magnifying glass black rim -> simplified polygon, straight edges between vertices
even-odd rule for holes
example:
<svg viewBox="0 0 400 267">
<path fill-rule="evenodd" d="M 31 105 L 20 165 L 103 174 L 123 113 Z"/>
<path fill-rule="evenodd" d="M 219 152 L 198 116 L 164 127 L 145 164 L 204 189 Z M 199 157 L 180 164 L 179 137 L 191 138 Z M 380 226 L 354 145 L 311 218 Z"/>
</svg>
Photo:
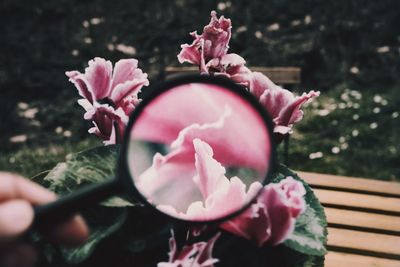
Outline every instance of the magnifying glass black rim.
<svg viewBox="0 0 400 267">
<path fill-rule="evenodd" d="M 178 86 L 192 83 L 207 84 L 219 86 L 239 96 L 252 106 L 258 113 L 261 117 L 268 132 L 270 145 L 270 153 L 269 168 L 265 175 L 262 185 L 268 184 L 271 174 L 276 170 L 277 163 L 275 143 L 273 139 L 273 129 L 274 125 L 269 115 L 265 109 L 252 94 L 249 93 L 244 87 L 237 84 L 225 77 L 221 76 L 214 76 L 194 74 L 180 76 L 161 83 L 153 87 L 147 88 L 142 100 L 132 113 L 125 131 L 123 142 L 121 149 L 119 164 L 119 170 L 122 172 L 118 175 L 122 180 L 119 182 L 123 183 L 124 187 L 128 187 L 131 194 L 139 201 L 155 210 L 159 213 L 164 215 L 172 221 L 189 224 L 219 223 L 231 219 L 239 214 L 249 207 L 258 196 L 262 190 L 257 193 L 252 200 L 241 208 L 234 212 L 216 219 L 199 221 L 182 219 L 168 214 L 161 211 L 154 205 L 149 202 L 140 192 L 135 185 L 133 177 L 129 170 L 128 161 L 128 154 L 131 135 L 131 130 L 135 123 L 142 113 L 145 107 L 160 95 Z"/>
</svg>

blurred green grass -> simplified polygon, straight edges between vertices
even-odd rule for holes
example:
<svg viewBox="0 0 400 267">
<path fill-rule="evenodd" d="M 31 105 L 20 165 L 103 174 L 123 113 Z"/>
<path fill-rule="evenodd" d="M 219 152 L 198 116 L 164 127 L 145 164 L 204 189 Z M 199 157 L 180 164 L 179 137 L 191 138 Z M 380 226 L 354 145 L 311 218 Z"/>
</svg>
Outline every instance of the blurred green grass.
<svg viewBox="0 0 400 267">
<path fill-rule="evenodd" d="M 363 89 L 343 84 L 322 95 L 305 109 L 305 117 L 299 124 L 290 140 L 290 167 L 300 170 L 304 170 L 342 175 L 371 178 L 385 180 L 400 180 L 399 153 L 400 136 L 398 132 L 400 128 L 399 106 L 400 102 L 399 87 L 388 89 L 377 88 Z"/>
</svg>

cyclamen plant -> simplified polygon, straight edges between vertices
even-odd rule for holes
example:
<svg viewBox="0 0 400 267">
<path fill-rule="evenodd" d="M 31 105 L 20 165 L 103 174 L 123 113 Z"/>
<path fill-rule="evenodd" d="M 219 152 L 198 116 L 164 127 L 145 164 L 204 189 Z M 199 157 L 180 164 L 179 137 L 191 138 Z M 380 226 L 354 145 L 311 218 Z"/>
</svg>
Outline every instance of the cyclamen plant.
<svg viewBox="0 0 400 267">
<path fill-rule="evenodd" d="M 221 223 L 210 239 L 188 233 L 193 241 L 179 247 L 174 235 L 167 237 L 169 230 L 163 232 L 158 239 L 165 240 L 164 246 L 158 247 L 148 242 L 148 251 L 157 251 L 150 262 L 160 267 L 177 267 L 196 266 L 201 267 L 224 266 L 252 266 L 250 260 L 245 264 L 235 261 L 235 250 L 254 255 L 253 263 L 265 262 L 277 266 L 323 266 L 323 257 L 326 252 L 326 221 L 323 209 L 307 184 L 292 171 L 282 165 L 274 176 L 273 182 L 263 187 L 262 192 L 249 208 L 234 218 Z M 111 62 L 101 58 L 93 58 L 83 73 L 69 70 L 66 74 L 77 89 L 82 99 L 77 101 L 86 111 L 84 118 L 92 122 L 94 126 L 88 131 L 102 139 L 106 146 L 82 152 L 70 157 L 68 161 L 60 164 L 43 179 L 51 188 L 61 194 L 79 187 L 82 183 L 93 182 L 93 174 L 99 182 L 115 171 L 112 167 L 116 160 L 122 136 L 130 115 L 141 100 L 140 93 L 149 83 L 147 76 L 138 66 L 137 59 L 122 59 L 113 66 Z M 198 66 L 199 72 L 205 75 L 220 75 L 225 76 L 242 85 L 257 98 L 273 118 L 276 141 L 282 140 L 284 136 L 292 133 L 293 125 L 303 118 L 302 104 L 319 95 L 319 92 L 311 91 L 298 96 L 274 83 L 262 73 L 250 71 L 242 57 L 234 53 L 228 53 L 232 27 L 231 20 L 222 16 L 218 18 L 216 12 L 211 11 L 211 20 L 200 35 L 195 32 L 190 33 L 194 40 L 191 44 L 183 44 L 177 60 L 181 63 L 188 63 Z M 100 233 L 95 230 L 89 243 L 75 250 L 62 250 L 65 260 L 69 262 L 90 261 L 92 253 L 96 257 L 97 244 L 105 238 L 116 237 L 130 227 L 129 220 L 121 219 L 102 227 Z M 225 184 L 235 186 L 225 175 L 225 170 L 213 157 L 213 152 L 209 144 L 196 138 L 192 143 L 196 157 L 195 171 L 201 175 L 199 168 L 212 168 L 219 180 L 214 183 L 215 187 L 206 189 L 209 195 L 219 190 L 218 185 Z M 130 203 L 123 199 L 115 198 L 101 205 L 132 214 L 139 225 L 151 221 L 141 203 Z M 146 253 L 146 248 L 132 250 L 132 244 L 138 244 L 135 240 L 142 235 L 138 234 L 123 242 L 128 245 L 120 250 L 126 249 L 139 257 L 140 253 Z M 177 165 L 172 156 L 166 155 L 157 165 L 154 173 L 161 174 L 160 168 L 164 165 L 170 168 Z M 190 127 L 180 128 L 170 137 L 162 137 L 170 142 L 179 143 Z M 245 202 L 246 197 L 245 186 L 238 185 L 235 196 L 226 196 Z M 165 245 L 169 239 L 169 258 L 166 257 Z M 262 184 L 254 184 L 248 191 L 261 188 Z M 86 180 L 87 171 L 91 173 L 91 181 Z M 173 124 L 174 120 L 170 118 L 164 124 Z M 230 247 L 226 244 L 231 244 L 232 238 L 236 243 Z M 223 202 L 218 207 L 230 204 Z M 194 137 L 198 134 L 192 128 Z M 166 224 L 162 229 L 171 227 Z"/>
</svg>

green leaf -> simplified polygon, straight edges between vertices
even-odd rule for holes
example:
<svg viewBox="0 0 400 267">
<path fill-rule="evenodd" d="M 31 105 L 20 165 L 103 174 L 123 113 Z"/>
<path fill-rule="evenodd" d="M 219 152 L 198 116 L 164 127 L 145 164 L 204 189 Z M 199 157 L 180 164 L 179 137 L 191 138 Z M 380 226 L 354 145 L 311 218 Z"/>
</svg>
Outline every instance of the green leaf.
<svg viewBox="0 0 400 267">
<path fill-rule="evenodd" d="M 297 265 L 293 267 L 324 267 L 324 263 L 325 259 L 324 256 L 307 255 L 307 260 L 304 261 L 301 265 Z"/>
<path fill-rule="evenodd" d="M 296 173 L 285 166 L 281 165 L 277 174 L 274 180 L 274 182 L 278 181 L 286 177 L 291 176 L 295 179 L 302 182 L 306 190 L 305 198 L 307 205 L 305 210 L 296 221 L 295 229 L 292 234 L 284 243 L 287 247 L 304 254 L 318 256 L 322 256 L 326 254 L 327 232 L 327 224 L 324 209 L 308 184 L 303 181 Z"/>
<path fill-rule="evenodd" d="M 44 179 L 44 182 L 48 185 L 49 189 L 60 195 L 64 195 L 77 190 L 90 184 L 100 183 L 114 178 L 116 171 L 116 165 L 119 153 L 120 147 L 119 145 L 111 145 L 109 146 L 101 146 L 97 147 L 77 153 L 68 155 L 66 161 L 58 164 L 52 169 Z M 134 204 L 120 197 L 114 197 L 102 203 L 104 205 L 110 207 L 122 207 L 131 206 Z"/>
<path fill-rule="evenodd" d="M 75 264 L 80 263 L 90 257 L 100 242 L 114 233 L 124 224 L 126 217 L 126 211 L 123 209 L 113 209 L 113 211 L 118 213 L 118 215 L 110 217 L 112 221 L 107 223 L 103 222 L 100 224 L 95 225 L 91 224 L 91 233 L 89 239 L 82 246 L 75 248 L 61 248 L 61 253 L 65 261 L 70 264 Z M 105 215 L 106 211 L 103 210 L 103 216 Z M 96 210 L 99 211 L 99 209 Z"/>
</svg>

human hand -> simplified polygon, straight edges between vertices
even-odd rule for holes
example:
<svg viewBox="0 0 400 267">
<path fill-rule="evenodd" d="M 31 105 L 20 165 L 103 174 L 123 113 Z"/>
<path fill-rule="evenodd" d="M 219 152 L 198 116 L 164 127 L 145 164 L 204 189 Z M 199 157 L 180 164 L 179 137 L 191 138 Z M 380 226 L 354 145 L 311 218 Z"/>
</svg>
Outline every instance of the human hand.
<svg viewBox="0 0 400 267">
<path fill-rule="evenodd" d="M 33 205 L 41 205 L 55 200 L 57 195 L 24 178 L 10 173 L 0 172 L 0 266 L 33 266 L 37 256 L 32 247 L 27 244 L 21 243 L 19 237 L 24 234 L 33 222 L 34 216 Z M 52 241 L 62 244 L 71 246 L 78 245 L 85 241 L 89 233 L 88 229 L 82 217 L 77 215 L 48 230 L 47 237 Z"/>
</svg>

